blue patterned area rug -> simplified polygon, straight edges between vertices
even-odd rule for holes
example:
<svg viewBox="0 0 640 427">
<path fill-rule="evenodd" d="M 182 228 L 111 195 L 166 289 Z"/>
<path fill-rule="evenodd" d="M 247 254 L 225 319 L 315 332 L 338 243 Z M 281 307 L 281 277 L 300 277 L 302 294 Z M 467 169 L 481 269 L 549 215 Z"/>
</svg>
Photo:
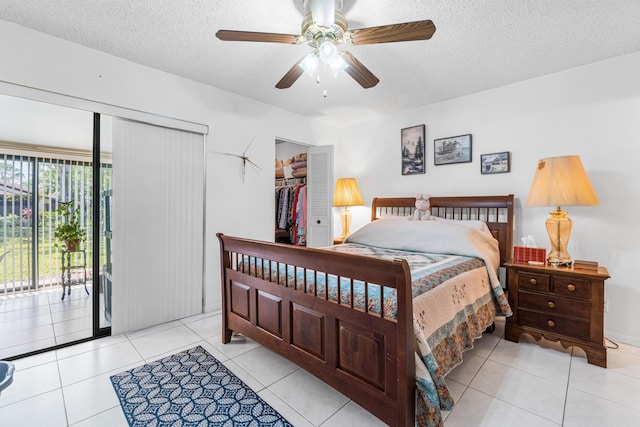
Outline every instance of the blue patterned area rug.
<svg viewBox="0 0 640 427">
<path fill-rule="evenodd" d="M 254 427 L 284 427 L 292 425 L 222 364 L 205 350 L 199 346 L 194 348 L 124 372 L 110 377 L 126 418 L 131 427 L 148 426 L 202 427 L 206 426 L 235 427 L 239 426 Z"/>
</svg>

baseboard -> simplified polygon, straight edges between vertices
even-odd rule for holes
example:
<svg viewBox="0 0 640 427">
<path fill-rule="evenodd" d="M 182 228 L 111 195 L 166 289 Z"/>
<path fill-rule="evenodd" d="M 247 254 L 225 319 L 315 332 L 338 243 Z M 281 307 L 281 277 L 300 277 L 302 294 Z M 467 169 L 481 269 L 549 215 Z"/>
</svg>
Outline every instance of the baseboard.
<svg viewBox="0 0 640 427">
<path fill-rule="evenodd" d="M 640 347 L 640 337 L 636 336 L 632 336 L 610 332 L 605 331 L 605 337 L 617 343 L 621 343 Z"/>
</svg>

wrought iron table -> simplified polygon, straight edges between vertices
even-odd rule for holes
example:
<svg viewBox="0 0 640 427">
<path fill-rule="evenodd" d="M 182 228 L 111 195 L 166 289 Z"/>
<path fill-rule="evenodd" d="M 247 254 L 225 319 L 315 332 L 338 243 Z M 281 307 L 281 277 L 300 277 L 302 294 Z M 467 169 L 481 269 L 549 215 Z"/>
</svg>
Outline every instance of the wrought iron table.
<svg viewBox="0 0 640 427">
<path fill-rule="evenodd" d="M 85 291 L 89 296 L 89 292 L 86 285 L 87 280 L 86 259 L 86 254 L 85 250 L 78 249 L 80 250 L 73 251 L 61 250 L 62 268 L 62 298 L 63 302 L 65 298 L 65 287 L 66 289 L 66 294 L 70 296 L 71 290 L 71 273 L 75 270 L 82 270 L 83 283 Z M 73 254 L 79 254 L 81 263 L 73 264 L 74 258 Z"/>
</svg>

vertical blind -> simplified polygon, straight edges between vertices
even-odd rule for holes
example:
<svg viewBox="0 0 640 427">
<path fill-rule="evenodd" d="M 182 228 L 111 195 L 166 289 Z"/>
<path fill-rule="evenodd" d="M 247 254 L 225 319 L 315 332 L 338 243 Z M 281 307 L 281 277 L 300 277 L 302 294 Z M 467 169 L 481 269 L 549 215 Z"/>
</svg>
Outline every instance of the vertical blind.
<svg viewBox="0 0 640 427">
<path fill-rule="evenodd" d="M 74 202 L 74 208 L 78 210 L 81 227 L 84 231 L 86 240 L 83 246 L 87 251 L 87 266 L 91 265 L 92 253 L 92 224 L 91 219 L 92 167 L 90 162 L 50 157 L 55 155 L 64 157 L 64 150 L 54 149 L 47 153 L 43 147 L 40 151 L 28 145 L 0 143 L 0 293 L 5 295 L 33 290 L 37 291 L 47 287 L 59 286 L 61 279 L 60 250 L 56 247 L 55 226 L 61 219 L 57 209 L 61 202 Z M 6 154 L 5 151 L 21 153 L 22 149 L 38 156 L 31 156 L 16 154 Z M 93 275 L 90 266 L 87 271 L 90 279 Z"/>
<path fill-rule="evenodd" d="M 203 135 L 121 119 L 113 119 L 113 267 L 112 316 L 112 334 L 128 332 L 202 312 L 203 285 L 204 189 Z"/>
</svg>

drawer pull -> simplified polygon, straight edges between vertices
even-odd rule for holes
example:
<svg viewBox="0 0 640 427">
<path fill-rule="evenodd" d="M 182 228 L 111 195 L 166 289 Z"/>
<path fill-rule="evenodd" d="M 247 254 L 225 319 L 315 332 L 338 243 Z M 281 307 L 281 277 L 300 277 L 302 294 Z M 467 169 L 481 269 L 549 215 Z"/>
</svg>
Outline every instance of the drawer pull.
<svg viewBox="0 0 640 427">
<path fill-rule="evenodd" d="M 531 278 L 529 281 L 530 284 L 533 285 L 537 285 L 537 280 L 535 278 Z"/>
<path fill-rule="evenodd" d="M 549 327 L 553 327 L 555 326 L 555 322 L 553 320 L 549 320 L 548 319 L 547 324 Z"/>
<path fill-rule="evenodd" d="M 576 289 L 575 285 L 571 284 L 568 284 L 567 287 L 568 291 L 572 292 L 576 290 Z"/>
<path fill-rule="evenodd" d="M 549 307 L 547 308 L 554 309 L 556 307 L 555 303 L 552 301 L 548 301 L 547 306 Z"/>
</svg>

